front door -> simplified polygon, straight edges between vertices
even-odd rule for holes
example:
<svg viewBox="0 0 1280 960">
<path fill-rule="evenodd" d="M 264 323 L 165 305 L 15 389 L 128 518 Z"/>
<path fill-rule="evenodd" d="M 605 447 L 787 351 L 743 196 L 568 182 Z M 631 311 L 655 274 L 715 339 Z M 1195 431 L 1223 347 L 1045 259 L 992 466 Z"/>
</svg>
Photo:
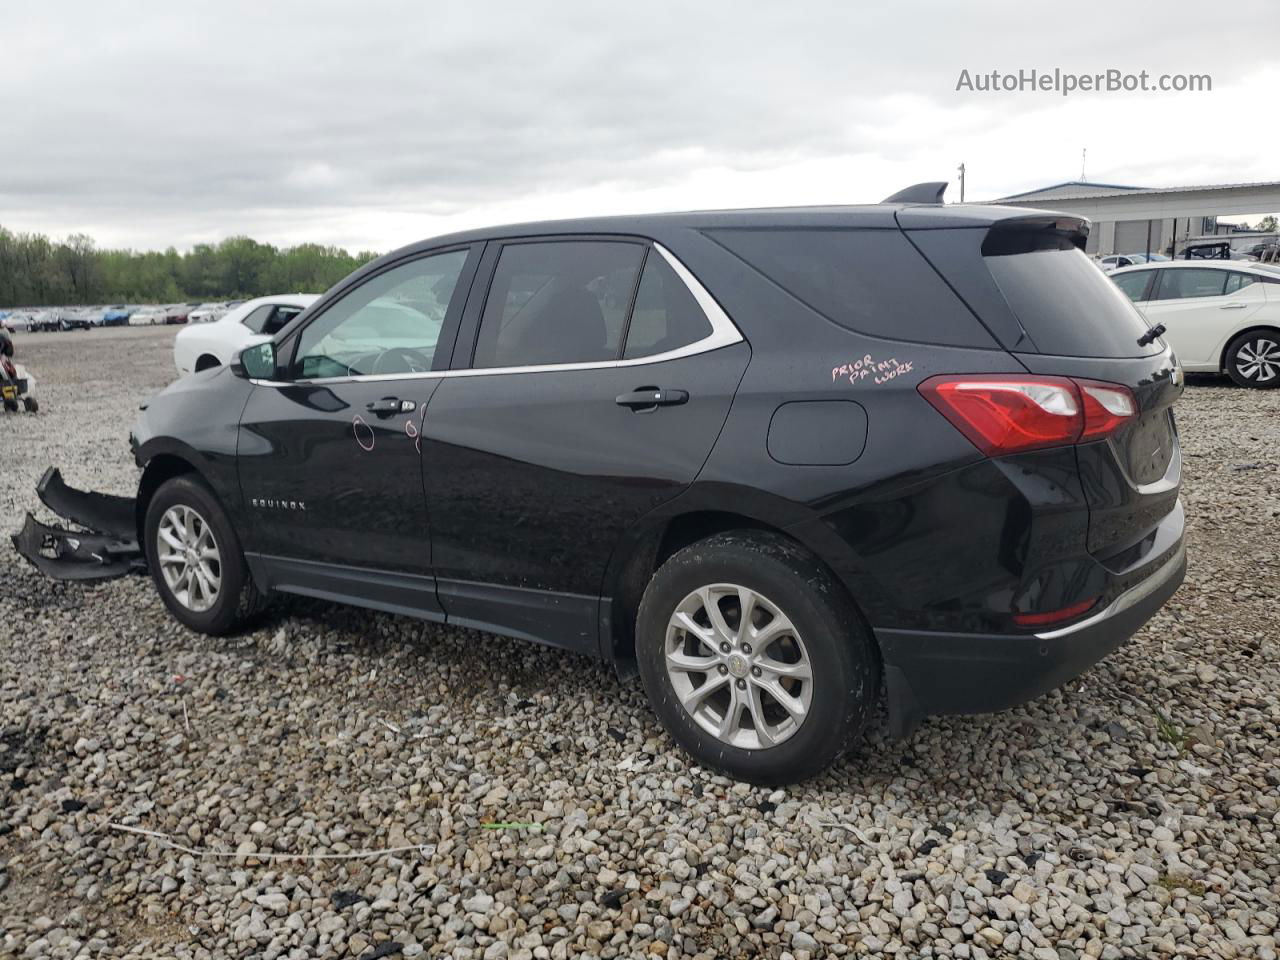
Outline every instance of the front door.
<svg viewBox="0 0 1280 960">
<path fill-rule="evenodd" d="M 634 240 L 579 239 L 508 243 L 487 253 L 476 288 L 492 277 L 483 309 L 469 306 L 458 349 L 468 359 L 445 376 L 430 402 L 423 426 L 423 471 L 432 521 L 433 552 L 439 595 L 449 620 L 590 652 L 597 651 L 599 596 L 610 555 L 630 525 L 692 484 L 716 440 L 749 357 L 749 348 L 708 296 L 705 311 L 696 298 L 697 282 L 660 248 Z"/>
<path fill-rule="evenodd" d="M 432 368 L 447 364 L 446 351 L 465 297 L 468 262 L 479 252 L 464 248 L 411 259 L 377 273 L 331 302 L 279 346 L 279 381 L 256 386 L 242 414 L 238 445 L 241 488 L 251 519 L 248 548 L 257 572 L 273 587 L 337 598 L 358 597 L 377 606 L 409 612 L 437 609 L 431 573 L 430 533 L 422 485 L 419 432 L 424 410 L 439 381 Z"/>
</svg>

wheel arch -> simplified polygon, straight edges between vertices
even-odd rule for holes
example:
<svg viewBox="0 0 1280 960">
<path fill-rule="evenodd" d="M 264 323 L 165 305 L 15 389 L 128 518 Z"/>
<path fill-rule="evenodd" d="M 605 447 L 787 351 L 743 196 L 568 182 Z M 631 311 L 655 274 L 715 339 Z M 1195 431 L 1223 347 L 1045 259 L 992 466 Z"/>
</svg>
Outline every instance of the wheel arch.
<svg viewBox="0 0 1280 960">
<path fill-rule="evenodd" d="M 1226 373 L 1228 369 L 1228 356 L 1230 345 L 1242 336 L 1258 333 L 1268 332 L 1280 339 L 1280 324 L 1257 323 L 1248 326 L 1227 336 L 1222 345 L 1219 355 L 1218 373 Z"/>
<path fill-rule="evenodd" d="M 135 521 L 139 543 L 145 551 L 145 526 L 146 514 L 151 500 L 155 493 L 164 482 L 175 477 L 187 474 L 195 474 L 207 482 L 191 458 L 178 452 L 168 451 L 157 453 L 147 460 L 140 480 L 135 502 Z"/>
<path fill-rule="evenodd" d="M 635 656 L 635 621 L 641 599 L 652 575 L 668 558 L 681 549 L 707 537 L 732 530 L 758 530 L 784 537 L 814 556 L 844 592 L 873 638 L 874 634 L 857 590 L 850 586 L 848 557 L 834 557 L 828 549 L 831 545 L 806 534 L 810 524 L 794 524 L 785 522 L 795 505 L 781 513 L 744 508 L 742 504 L 731 499 L 718 501 L 736 504 L 734 509 L 723 509 L 705 504 L 650 517 L 630 532 L 615 554 L 602 591 L 601 652 L 605 659 L 613 663 L 620 677 L 628 680 L 638 674 Z"/>
<path fill-rule="evenodd" d="M 223 365 L 221 359 L 214 354 L 207 352 L 203 352 L 198 354 L 192 368 L 193 372 L 197 372 Z"/>
</svg>

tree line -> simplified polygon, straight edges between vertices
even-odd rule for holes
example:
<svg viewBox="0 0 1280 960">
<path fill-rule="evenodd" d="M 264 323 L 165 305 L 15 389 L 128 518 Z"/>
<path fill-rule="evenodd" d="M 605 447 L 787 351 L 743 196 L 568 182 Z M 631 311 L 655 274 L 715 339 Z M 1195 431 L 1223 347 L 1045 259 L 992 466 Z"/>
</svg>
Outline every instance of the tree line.
<svg viewBox="0 0 1280 960">
<path fill-rule="evenodd" d="M 108 303 L 156 303 L 243 298 L 282 293 L 321 292 L 379 254 L 366 251 L 351 254 L 342 248 L 309 243 L 281 249 L 240 235 L 214 244 L 197 244 L 189 251 L 138 251 L 127 249 L 99 249 L 91 237 L 79 233 L 57 242 L 42 234 L 12 232 L 0 225 L 0 307 L 103 304 Z"/>
</svg>

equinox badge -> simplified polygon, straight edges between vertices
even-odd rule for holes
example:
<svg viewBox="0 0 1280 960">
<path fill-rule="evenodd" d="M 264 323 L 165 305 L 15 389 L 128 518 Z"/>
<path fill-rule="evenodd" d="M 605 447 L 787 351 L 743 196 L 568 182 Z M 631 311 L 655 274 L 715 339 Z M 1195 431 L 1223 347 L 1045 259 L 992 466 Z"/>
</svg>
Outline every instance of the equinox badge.
<svg viewBox="0 0 1280 960">
<path fill-rule="evenodd" d="M 304 511 L 307 509 L 304 501 L 261 498 L 251 498 L 251 504 L 254 508 L 275 509 L 299 511 Z"/>
</svg>

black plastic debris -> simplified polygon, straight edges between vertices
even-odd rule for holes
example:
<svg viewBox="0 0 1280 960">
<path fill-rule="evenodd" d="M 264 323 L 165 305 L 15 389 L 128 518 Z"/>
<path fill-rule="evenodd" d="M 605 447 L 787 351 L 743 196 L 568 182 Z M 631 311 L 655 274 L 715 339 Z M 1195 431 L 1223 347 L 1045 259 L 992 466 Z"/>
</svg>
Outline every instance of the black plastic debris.
<svg viewBox="0 0 1280 960">
<path fill-rule="evenodd" d="M 331 902 L 336 909 L 343 910 L 359 902 L 367 900 L 365 896 L 356 892 L 344 890 L 336 890 L 330 897 Z"/>
<path fill-rule="evenodd" d="M 37 493 L 48 508 L 61 517 L 86 529 L 69 529 L 43 524 L 27 513 L 22 529 L 11 537 L 15 550 L 48 577 L 63 580 L 88 581 L 109 579 L 146 570 L 145 559 L 137 541 L 134 523 L 134 501 L 130 498 L 80 491 L 66 485 L 57 467 L 49 467 L 37 485 Z"/>
<path fill-rule="evenodd" d="M 49 467 L 37 485 L 37 493 L 43 503 L 57 515 L 95 532 L 121 539 L 135 539 L 136 533 L 135 502 L 133 498 L 77 490 L 66 485 L 57 467 Z"/>
</svg>

